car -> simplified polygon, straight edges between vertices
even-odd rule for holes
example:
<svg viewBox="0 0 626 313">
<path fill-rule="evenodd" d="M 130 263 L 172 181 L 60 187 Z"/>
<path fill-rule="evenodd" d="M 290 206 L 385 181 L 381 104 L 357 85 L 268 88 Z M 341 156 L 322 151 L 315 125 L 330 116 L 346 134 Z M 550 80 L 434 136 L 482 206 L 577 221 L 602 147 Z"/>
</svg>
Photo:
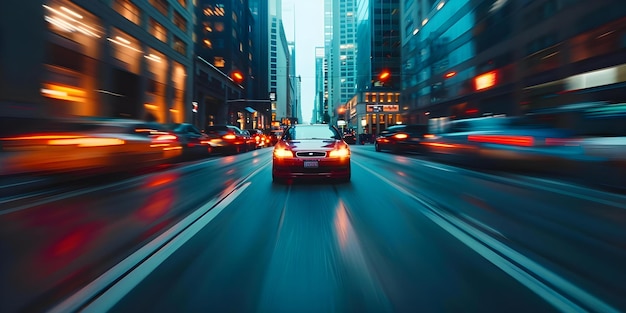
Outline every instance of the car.
<svg viewBox="0 0 626 313">
<path fill-rule="evenodd" d="M 440 133 L 434 134 L 422 143 L 428 150 L 428 155 L 437 160 L 481 167 L 506 169 L 543 170 L 563 166 L 582 156 L 581 138 L 575 137 L 571 131 L 544 124 L 541 120 L 526 116 L 492 116 L 487 117 L 463 119 L 450 121 Z"/>
<path fill-rule="evenodd" d="M 183 147 L 182 156 L 185 157 L 204 157 L 209 156 L 213 149 L 208 136 L 192 124 L 186 123 L 171 123 L 166 125 L 167 129 L 175 134 Z"/>
<path fill-rule="evenodd" d="M 342 182 L 349 182 L 351 175 L 351 151 L 349 145 L 342 139 L 341 132 L 335 126 L 328 124 L 295 124 L 287 127 L 273 149 L 272 170 L 272 178 L 274 182 L 283 182 L 291 179 L 310 178 L 330 178 Z"/>
<path fill-rule="evenodd" d="M 273 146 L 278 142 L 282 135 L 283 131 L 282 129 L 274 129 L 270 131 L 269 131 L 267 135 L 269 139 L 269 144 Z"/>
<path fill-rule="evenodd" d="M 219 153 L 232 154 L 236 154 L 248 151 L 249 137 L 246 137 L 245 133 L 238 127 L 231 125 L 213 125 L 205 127 L 205 132 L 209 138 L 209 140 L 214 152 Z"/>
<path fill-rule="evenodd" d="M 384 150 L 388 150 L 394 153 L 398 153 L 410 151 L 415 152 L 424 152 L 425 149 L 422 143 L 424 139 L 428 134 L 428 125 L 414 124 L 404 124 L 402 125 L 394 125 L 381 132 L 379 136 L 376 137 L 375 142 L 375 150 L 379 152 Z"/>
<path fill-rule="evenodd" d="M 254 139 L 255 147 L 256 148 L 261 148 L 266 146 L 266 137 L 262 130 L 256 129 L 245 129 L 252 135 L 250 136 Z"/>
<path fill-rule="evenodd" d="M 39 130 L 16 133 L 0 138 L 0 175 L 8 175 L 28 173 L 45 174 L 78 173 L 96 174 L 117 172 L 171 163 L 181 155 L 182 148 L 175 135 L 167 131 L 162 124 L 129 119 L 89 118 L 50 121 L 44 125 L 40 125 Z"/>
<path fill-rule="evenodd" d="M 246 147 L 245 146 L 245 151 L 249 151 L 254 150 L 257 148 L 257 143 L 255 138 L 250 131 L 246 130 L 240 130 L 242 135 L 245 139 L 245 143 Z"/>
<path fill-rule="evenodd" d="M 356 144 L 356 137 L 354 133 L 355 132 L 350 131 L 346 131 L 343 136 L 344 141 L 349 144 Z"/>
</svg>

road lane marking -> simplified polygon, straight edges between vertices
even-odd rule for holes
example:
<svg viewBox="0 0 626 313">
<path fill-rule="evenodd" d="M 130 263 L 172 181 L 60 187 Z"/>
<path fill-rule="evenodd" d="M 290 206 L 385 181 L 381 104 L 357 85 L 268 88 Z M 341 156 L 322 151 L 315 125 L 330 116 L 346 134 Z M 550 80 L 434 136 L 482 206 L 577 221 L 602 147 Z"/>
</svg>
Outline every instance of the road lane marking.
<svg viewBox="0 0 626 313">
<path fill-rule="evenodd" d="M 422 205 L 421 213 L 461 242 L 512 277 L 558 309 L 565 312 L 587 312 L 588 310 L 573 302 L 569 298 L 575 299 L 594 311 L 618 313 L 619 311 L 596 297 L 525 256 L 487 234 L 448 214 L 421 198 L 415 195 L 403 187 L 395 183 L 358 162 L 353 162 L 357 165 Z M 541 277 L 547 284 L 537 279 L 533 275 Z M 501 256 L 509 258 L 512 262 Z M 552 288 L 548 284 L 559 289 Z"/>
<path fill-rule="evenodd" d="M 252 182 L 247 181 L 271 163 L 268 162 L 240 180 L 234 183 L 221 194 L 209 201 L 176 224 L 139 249 L 90 283 L 51 309 L 48 313 L 62 313 L 83 310 L 90 312 L 104 312 L 109 310 L 116 304 L 130 291 L 135 287 L 165 260 L 198 232 L 207 225 L 246 189 Z"/>
<path fill-rule="evenodd" d="M 440 170 L 450 172 L 457 172 L 454 170 L 450 169 L 428 163 L 422 160 L 421 162 L 417 162 L 424 166 L 431 168 Z"/>
</svg>

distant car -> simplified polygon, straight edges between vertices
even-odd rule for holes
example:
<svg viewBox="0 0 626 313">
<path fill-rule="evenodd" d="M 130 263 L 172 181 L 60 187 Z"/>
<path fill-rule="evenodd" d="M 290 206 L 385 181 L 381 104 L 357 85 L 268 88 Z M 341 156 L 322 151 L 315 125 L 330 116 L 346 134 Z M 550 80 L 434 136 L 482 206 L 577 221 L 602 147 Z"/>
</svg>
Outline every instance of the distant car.
<svg viewBox="0 0 626 313">
<path fill-rule="evenodd" d="M 428 133 L 428 125 L 412 124 L 407 125 L 396 125 L 388 127 L 386 130 L 382 131 L 380 135 L 376 137 L 375 143 L 375 150 L 378 151 L 389 150 L 395 153 L 405 152 L 409 151 L 416 152 L 424 152 L 425 149 L 422 143 L 425 137 Z"/>
<path fill-rule="evenodd" d="M 356 144 L 357 141 L 356 138 L 355 134 L 352 132 L 345 132 L 343 136 L 344 141 L 349 144 Z"/>
<path fill-rule="evenodd" d="M 217 153 L 236 154 L 248 151 L 249 149 L 248 144 L 249 138 L 242 130 L 235 126 L 229 125 L 214 125 L 205 127 L 205 132 L 209 138 L 209 142 L 213 148 L 213 151 Z"/>
<path fill-rule="evenodd" d="M 271 130 L 268 134 L 270 145 L 275 145 L 280 139 L 282 135 L 283 131 L 282 129 L 278 130 Z"/>
<path fill-rule="evenodd" d="M 267 146 L 266 137 L 262 130 L 256 129 L 247 129 L 251 136 L 254 140 L 255 144 L 255 148 L 261 148 Z"/>
<path fill-rule="evenodd" d="M 316 124 L 312 125 L 296 124 L 285 129 L 281 138 L 274 147 L 273 152 L 272 175 L 273 181 L 281 182 L 289 179 L 310 178 L 330 178 L 345 182 L 349 181 L 351 176 L 351 153 L 349 145 L 343 140 L 340 131 L 334 126 L 327 124 Z"/>
<path fill-rule="evenodd" d="M 188 157 L 202 157 L 207 156 L 211 153 L 213 149 L 208 136 L 200 131 L 200 130 L 193 125 L 188 123 L 172 123 L 170 124 L 166 124 L 167 129 L 175 134 L 180 142 L 183 149 L 183 156 Z"/>
<path fill-rule="evenodd" d="M 250 131 L 246 130 L 240 130 L 243 137 L 244 135 L 245 139 L 246 145 L 245 151 L 249 151 L 254 150 L 257 148 L 257 143 L 255 138 Z"/>
</svg>

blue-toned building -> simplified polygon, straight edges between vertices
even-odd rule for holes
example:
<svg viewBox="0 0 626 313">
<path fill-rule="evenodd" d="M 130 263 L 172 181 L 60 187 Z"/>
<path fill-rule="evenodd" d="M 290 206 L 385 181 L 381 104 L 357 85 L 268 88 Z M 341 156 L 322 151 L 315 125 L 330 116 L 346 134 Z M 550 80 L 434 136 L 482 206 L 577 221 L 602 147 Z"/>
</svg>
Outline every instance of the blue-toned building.
<svg viewBox="0 0 626 313">
<path fill-rule="evenodd" d="M 542 0 L 538 1 L 518 0 L 499 1 L 493 0 L 433 0 L 411 1 L 403 1 L 402 36 L 402 103 L 410 107 L 409 121 L 423 123 L 439 118 L 452 119 L 502 114 L 516 115 L 542 108 L 583 101 L 598 100 L 617 102 L 626 100 L 623 93 L 618 92 L 626 80 L 624 73 L 626 21 L 626 5 L 618 0 L 581 1 L 577 0 Z"/>
</svg>

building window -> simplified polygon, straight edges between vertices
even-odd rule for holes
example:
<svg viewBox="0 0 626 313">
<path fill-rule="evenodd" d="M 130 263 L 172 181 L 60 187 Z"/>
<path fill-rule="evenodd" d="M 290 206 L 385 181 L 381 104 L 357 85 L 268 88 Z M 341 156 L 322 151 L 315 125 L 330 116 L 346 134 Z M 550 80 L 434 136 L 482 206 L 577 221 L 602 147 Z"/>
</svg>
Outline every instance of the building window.
<svg viewBox="0 0 626 313">
<path fill-rule="evenodd" d="M 187 22 L 185 18 L 179 13 L 176 11 L 174 11 L 173 17 L 173 21 L 176 26 L 184 32 L 186 32 L 187 28 Z"/>
<path fill-rule="evenodd" d="M 187 50 L 187 46 L 183 40 L 175 36 L 174 37 L 173 46 L 174 50 L 175 50 L 183 55 L 186 55 Z"/>
<path fill-rule="evenodd" d="M 128 0 L 115 0 L 113 3 L 113 9 L 123 16 L 127 19 L 136 24 L 139 25 L 141 20 L 140 17 L 140 9 Z"/>
<path fill-rule="evenodd" d="M 214 57 L 213 65 L 216 67 L 220 68 L 224 68 L 225 66 L 225 61 L 223 57 L 215 56 L 217 57 Z"/>
<path fill-rule="evenodd" d="M 169 6 L 166 0 L 149 0 L 149 3 L 165 16 L 168 16 Z"/>
<path fill-rule="evenodd" d="M 164 26 L 160 24 L 155 20 L 151 18 L 149 21 L 149 31 L 153 36 L 162 41 L 165 42 L 167 41 L 167 31 Z"/>
</svg>

